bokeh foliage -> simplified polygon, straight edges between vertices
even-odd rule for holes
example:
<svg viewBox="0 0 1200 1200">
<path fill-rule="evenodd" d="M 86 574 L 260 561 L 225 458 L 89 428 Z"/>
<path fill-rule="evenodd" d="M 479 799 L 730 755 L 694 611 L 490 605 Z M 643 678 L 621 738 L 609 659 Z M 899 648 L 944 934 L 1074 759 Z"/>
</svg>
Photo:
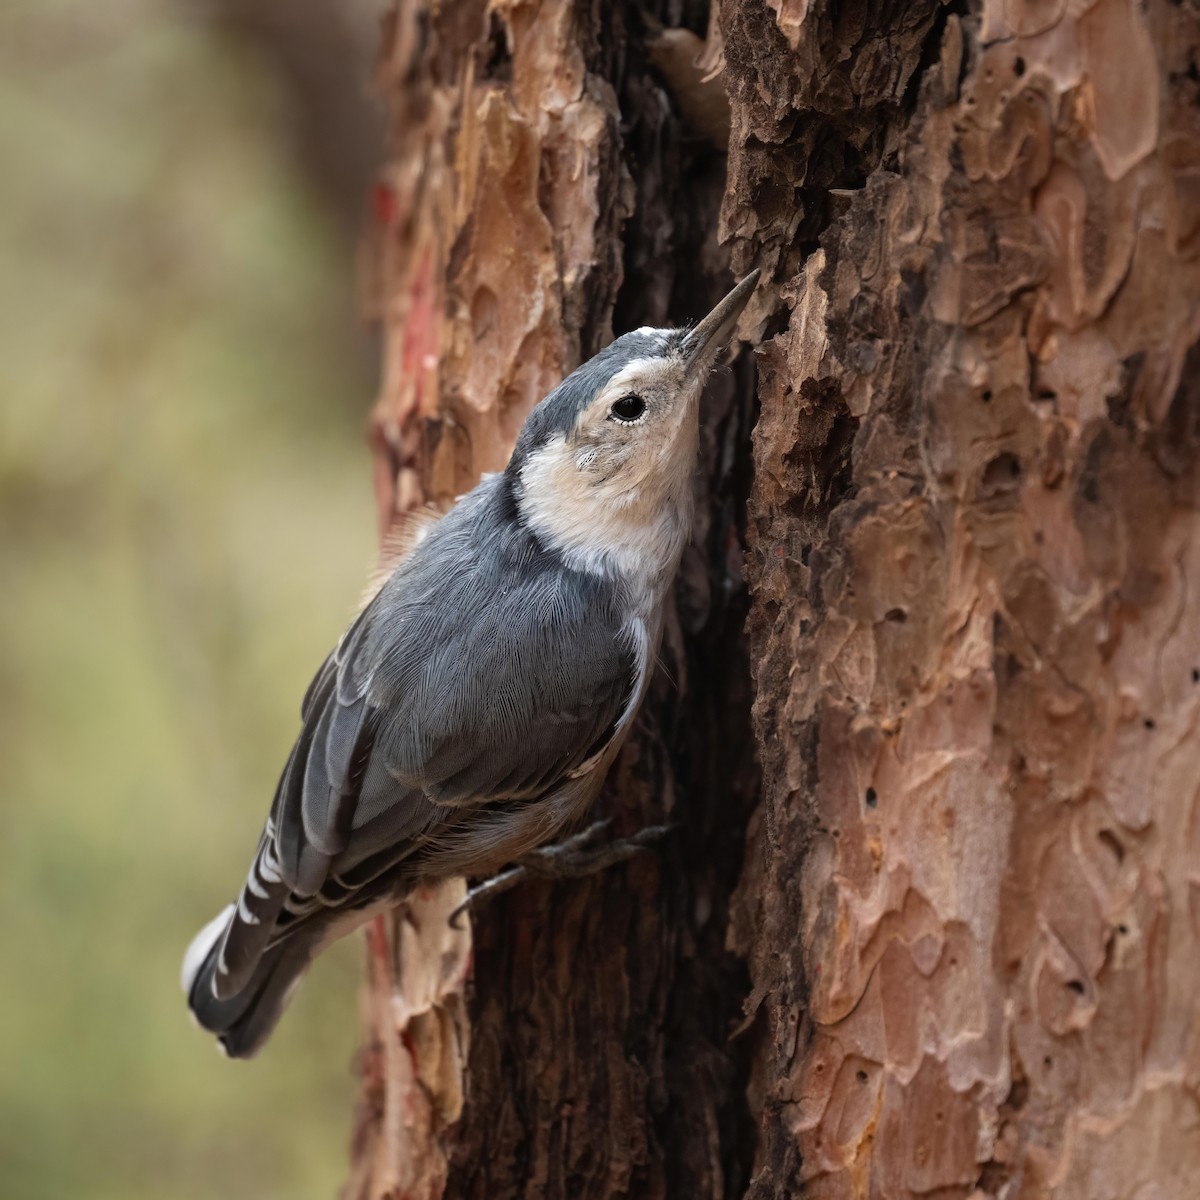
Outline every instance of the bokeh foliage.
<svg viewBox="0 0 1200 1200">
<path fill-rule="evenodd" d="M 249 1064 L 227 1063 L 188 1021 L 178 982 L 179 957 L 194 930 L 235 894 L 292 737 L 303 687 L 353 609 L 374 541 L 362 424 L 371 393 L 368 358 L 353 329 L 350 264 L 286 150 L 279 96 L 257 66 L 165 0 L 9 0 L 0 10 L 0 973 L 0 1193 L 15 1200 L 331 1197 L 342 1175 L 350 1111 L 361 949 L 355 938 L 321 961 L 262 1057 Z"/>
</svg>

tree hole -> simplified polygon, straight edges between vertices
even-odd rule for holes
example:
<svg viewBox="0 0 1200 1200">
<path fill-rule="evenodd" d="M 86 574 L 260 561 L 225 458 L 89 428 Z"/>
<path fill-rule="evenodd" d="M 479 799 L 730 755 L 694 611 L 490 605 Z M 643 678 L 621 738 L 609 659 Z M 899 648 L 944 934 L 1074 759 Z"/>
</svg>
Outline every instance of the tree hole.
<svg viewBox="0 0 1200 1200">
<path fill-rule="evenodd" d="M 877 806 L 878 800 L 876 789 L 873 787 L 867 787 L 865 795 L 865 800 L 867 807 L 873 809 Z"/>
<path fill-rule="evenodd" d="M 995 456 L 985 467 L 979 486 L 979 498 L 984 499 L 994 499 L 1009 496 L 1015 492 L 1022 472 L 1021 462 L 1015 454 L 1006 451 Z"/>
</svg>

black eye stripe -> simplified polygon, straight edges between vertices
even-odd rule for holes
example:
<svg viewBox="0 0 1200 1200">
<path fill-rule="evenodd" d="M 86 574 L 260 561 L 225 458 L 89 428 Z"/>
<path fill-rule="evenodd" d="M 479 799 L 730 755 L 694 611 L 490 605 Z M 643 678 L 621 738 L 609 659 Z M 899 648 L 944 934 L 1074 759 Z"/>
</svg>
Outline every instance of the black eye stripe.
<svg viewBox="0 0 1200 1200">
<path fill-rule="evenodd" d="M 623 396 L 613 403 L 610 410 L 610 415 L 619 421 L 630 422 L 637 420 L 644 414 L 646 406 L 644 401 L 640 396 L 631 393 Z"/>
</svg>

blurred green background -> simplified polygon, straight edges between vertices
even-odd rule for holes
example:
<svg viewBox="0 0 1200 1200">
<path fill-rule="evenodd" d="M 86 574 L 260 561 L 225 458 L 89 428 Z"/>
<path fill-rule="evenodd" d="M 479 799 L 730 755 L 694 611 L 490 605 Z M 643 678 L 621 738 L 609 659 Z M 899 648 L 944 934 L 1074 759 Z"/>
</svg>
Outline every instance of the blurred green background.
<svg viewBox="0 0 1200 1200">
<path fill-rule="evenodd" d="M 13 1200 L 332 1197 L 343 1177 L 353 1100 L 361 944 L 353 938 L 320 961 L 265 1053 L 251 1063 L 228 1063 L 189 1021 L 178 981 L 180 957 L 193 932 L 236 894 L 296 726 L 306 681 L 353 612 L 375 541 L 364 428 L 373 388 L 373 355 L 355 321 L 346 195 L 365 194 L 365 183 L 318 159 L 297 109 L 322 107 L 299 72 L 270 52 L 270 30 L 238 26 L 234 5 L 203 7 L 178 0 L 6 0 L 0 8 L 0 1021 L 0 1195 Z M 359 50 L 320 38 L 310 67 Z M 379 0 L 360 12 L 369 47 Z M 354 94 L 340 120 L 367 101 Z M 365 75 L 364 60 L 338 78 Z"/>
</svg>

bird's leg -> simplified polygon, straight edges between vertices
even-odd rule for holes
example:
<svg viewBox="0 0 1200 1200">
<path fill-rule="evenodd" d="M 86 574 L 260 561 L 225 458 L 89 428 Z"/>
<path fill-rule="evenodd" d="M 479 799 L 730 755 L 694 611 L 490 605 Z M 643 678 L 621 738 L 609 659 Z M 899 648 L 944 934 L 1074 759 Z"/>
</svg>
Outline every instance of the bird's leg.
<svg viewBox="0 0 1200 1200">
<path fill-rule="evenodd" d="M 517 864 L 533 876 L 552 879 L 582 877 L 631 858 L 636 854 L 651 847 L 653 843 L 670 831 L 671 825 L 647 826 L 630 837 L 599 842 L 595 839 L 612 825 L 608 819 L 601 819 L 569 839 L 537 849 L 519 859 Z"/>
<path fill-rule="evenodd" d="M 534 878 L 551 879 L 576 878 L 591 874 L 628 859 L 650 847 L 673 828 L 669 825 L 647 826 L 630 837 L 597 843 L 596 839 L 610 827 L 611 821 L 607 818 L 595 822 L 580 832 L 562 841 L 535 850 L 519 859 L 510 867 L 470 889 L 463 903 L 452 913 L 450 921 L 457 929 L 462 913 L 526 880 Z"/>
</svg>

